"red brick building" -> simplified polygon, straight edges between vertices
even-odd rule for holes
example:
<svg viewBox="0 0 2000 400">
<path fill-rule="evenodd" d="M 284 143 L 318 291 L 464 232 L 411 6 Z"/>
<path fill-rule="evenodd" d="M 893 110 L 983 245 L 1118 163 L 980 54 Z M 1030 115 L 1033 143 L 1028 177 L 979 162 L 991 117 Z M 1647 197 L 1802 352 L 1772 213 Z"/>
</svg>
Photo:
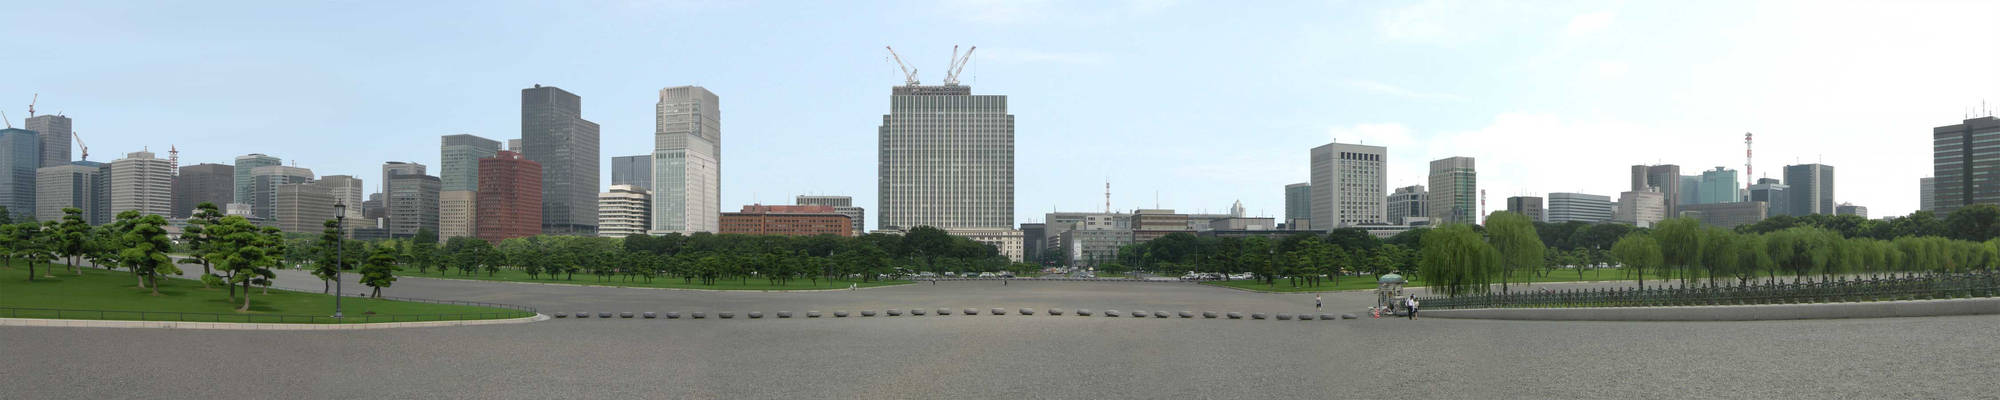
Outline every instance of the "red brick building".
<svg viewBox="0 0 2000 400">
<path fill-rule="evenodd" d="M 720 217 L 720 234 L 751 234 L 808 236 L 826 234 L 842 236 L 853 236 L 853 230 L 850 217 L 836 212 L 832 206 L 814 205 L 749 205 L 743 207 L 742 212 L 722 213 Z"/>
<path fill-rule="evenodd" d="M 511 151 L 498 151 L 494 157 L 479 159 L 474 226 L 474 236 L 495 243 L 510 238 L 533 236 L 541 232 L 542 200 L 542 171 L 539 163 L 523 159 L 519 153 Z"/>
</svg>

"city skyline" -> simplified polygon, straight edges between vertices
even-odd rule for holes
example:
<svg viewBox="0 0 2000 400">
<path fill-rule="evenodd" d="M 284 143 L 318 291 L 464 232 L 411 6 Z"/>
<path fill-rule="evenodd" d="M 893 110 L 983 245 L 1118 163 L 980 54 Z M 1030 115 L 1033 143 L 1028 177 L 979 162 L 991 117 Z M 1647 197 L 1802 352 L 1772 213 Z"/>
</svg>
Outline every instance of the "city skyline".
<svg viewBox="0 0 2000 400">
<path fill-rule="evenodd" d="M 1160 207 L 1217 213 L 1241 197 L 1252 215 L 1283 217 L 1282 185 L 1307 180 L 1305 155 L 1295 151 L 1333 140 L 1389 147 L 1389 187 L 1425 184 L 1423 161 L 1452 156 L 1481 158 L 1481 185 L 1493 198 L 1564 191 L 1617 196 L 1629 164 L 1676 164 L 1692 171 L 1741 164 L 1741 132 L 1757 132 L 1756 177 L 1777 177 L 1782 166 L 1817 162 L 1843 167 L 1836 199 L 1869 207 L 1874 216 L 1903 215 L 1919 207 L 1909 181 L 1931 175 L 1924 142 L 1874 138 L 1916 136 L 1932 127 L 1955 124 L 1982 98 L 2000 98 L 1999 62 L 1975 38 L 1996 36 L 1991 25 L 1941 23 L 1993 12 L 1991 4 L 1917 4 L 1904 7 L 1767 3 L 1723 13 L 1724 4 L 1553 5 L 1532 10 L 1487 4 L 1454 7 L 1422 2 L 1253 10 L 1243 17 L 1268 23 L 1217 31 L 1164 32 L 1152 26 L 1209 14 L 1217 4 L 1166 4 L 1150 7 L 1103 4 L 942 4 L 905 10 L 809 5 L 771 15 L 729 6 L 648 6 L 584 12 L 518 33 L 504 33 L 546 10 L 491 10 L 470 18 L 465 32 L 555 36 L 523 47 L 451 46 L 482 35 L 446 35 L 424 43 L 398 43 L 427 29 L 405 18 L 429 18 L 447 10 L 421 7 L 382 23 L 384 30 L 337 39 L 279 29 L 270 39 L 359 43 L 367 51 L 411 55 L 410 59 L 387 59 L 341 50 L 319 55 L 221 34 L 269 24 L 324 26 L 352 14 L 379 14 L 384 7 L 361 4 L 303 13 L 219 7 L 48 5 L 21 9 L 27 16 L 99 13 L 140 34 L 93 50 L 158 59 L 158 69 L 99 66 L 88 74 L 27 64 L 3 66 L 23 79 L 0 82 L 0 93 L 23 98 L 4 107 L 20 128 L 27 96 L 40 93 L 39 115 L 63 113 L 102 163 L 129 152 L 179 146 L 182 164 L 228 163 L 237 155 L 263 152 L 324 174 L 366 175 L 385 159 L 442 165 L 425 151 L 442 135 L 468 133 L 498 140 L 519 139 L 513 91 L 540 82 L 587 97 L 584 114 L 605 125 L 599 166 L 608 172 L 610 155 L 646 154 L 658 87 L 693 84 L 732 95 L 732 131 L 745 133 L 723 155 L 742 167 L 722 172 L 722 207 L 779 203 L 798 193 L 853 194 L 857 204 L 876 205 L 869 154 L 875 117 L 886 107 L 879 90 L 900 80 L 879 45 L 894 45 L 933 82 L 951 44 L 980 44 L 966 83 L 1010 98 L 1010 111 L 1021 116 L 1015 222 L 1037 221 L 1046 211 L 1102 209 L 1102 181 L 1114 182 L 1113 208 Z M 671 30 L 753 33 L 730 25 L 756 16 L 823 28 L 872 27 L 860 33 L 831 35 L 758 34 L 716 43 L 664 44 L 638 40 L 576 45 L 590 22 L 624 28 L 661 13 L 714 17 Z M 1164 77 L 1198 73 L 1224 97 L 1277 99 L 1222 106 L 1242 118 L 1203 117 L 1189 105 L 1168 103 Z M 1419 80 L 1388 60 L 1348 64 L 1330 53 L 1382 59 L 1413 51 L 1438 51 L 1487 68 L 1432 70 Z M 1580 154 L 1562 166 L 1495 145 L 1525 132 Z M 532 60 L 491 71 L 465 71 L 465 67 L 563 46 L 596 48 L 582 59 Z M 913 15 L 938 16 L 983 28 L 958 35 L 916 35 L 922 28 L 883 24 Z M 1115 40 L 1054 41 L 1065 32 L 1123 27 L 1178 47 Z M 1277 57 L 1281 48 L 1221 41 L 1301 33 L 1312 51 L 1300 58 Z M 1953 53 L 1955 62 L 1913 78 L 1899 60 Z M 1229 63 L 1164 64 L 1190 52 L 1220 52 L 1239 59 Z M 89 62 L 81 50 L 28 42 L 24 51 Z M 1661 36 L 1682 36 L 1639 53 L 1607 44 Z M 1077 159 L 1079 149 L 1137 146 L 1153 150 Z M 766 52 L 825 61 L 805 75 Z M 691 52 L 713 58 L 714 67 L 674 64 L 671 55 Z M 22 33 L 63 18 L 29 18 L 0 32 Z M 270 74 L 251 67 L 323 64 L 298 74 Z M 174 129 L 219 116 L 241 120 L 199 131 Z M 192 43 L 214 46 L 209 57 L 167 55 Z M 1940 22 L 1854 30 L 1837 27 L 1922 19 Z M 1827 69 L 1814 52 L 1854 56 L 1839 69 Z M 772 176 L 761 171 L 811 167 L 825 176 Z M 228 80 L 185 79 L 213 69 L 244 71 Z M 178 17 L 198 12 L 220 27 L 188 27 Z M 1469 19 L 1478 15 L 1506 15 L 1547 27 Z M 1603 152 L 1601 146 L 1644 139 L 1659 145 Z M 843 23 L 808 19 L 807 15 L 870 15 Z M 1826 36 L 1802 47 L 1759 53 L 1791 44 L 1800 35 Z M 751 55 L 736 46 L 761 40 L 772 44 Z M 1176 162 L 1155 168 L 1129 168 L 1163 156 Z M 368 91 L 395 92 L 397 98 L 361 98 Z M 78 41 L 110 35 L 80 31 Z M 1829 81 L 1854 82 L 1839 89 L 1824 88 Z M 1433 116 L 1443 106 L 1460 115 Z M 1178 40 L 1219 33 L 1220 39 Z"/>
</svg>

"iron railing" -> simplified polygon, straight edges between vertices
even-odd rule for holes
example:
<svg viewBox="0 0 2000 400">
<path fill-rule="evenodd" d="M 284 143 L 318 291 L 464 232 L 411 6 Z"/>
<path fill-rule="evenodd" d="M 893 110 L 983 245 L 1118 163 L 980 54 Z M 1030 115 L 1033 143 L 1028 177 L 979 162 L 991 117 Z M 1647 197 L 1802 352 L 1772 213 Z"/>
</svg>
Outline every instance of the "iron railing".
<svg viewBox="0 0 2000 400">
<path fill-rule="evenodd" d="M 1864 279 L 1843 277 L 1814 281 L 1792 282 L 1757 282 L 1740 281 L 1735 285 L 1708 285 L 1678 287 L 1573 289 L 1545 291 L 1525 291 L 1503 294 L 1497 293 L 1452 297 L 1418 297 L 1423 309 L 1529 308 L 1697 306 L 1722 305 L 1829 303 L 1986 297 L 2000 296 L 2000 274 L 1989 272 L 1945 274 L 1904 274 Z"/>
</svg>

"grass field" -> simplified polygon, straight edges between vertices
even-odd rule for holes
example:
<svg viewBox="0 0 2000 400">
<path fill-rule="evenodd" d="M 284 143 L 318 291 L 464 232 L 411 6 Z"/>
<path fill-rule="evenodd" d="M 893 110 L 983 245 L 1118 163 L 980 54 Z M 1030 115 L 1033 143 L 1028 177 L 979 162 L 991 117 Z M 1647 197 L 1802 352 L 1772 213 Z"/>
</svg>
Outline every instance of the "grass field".
<svg viewBox="0 0 2000 400">
<path fill-rule="evenodd" d="M 466 275 L 454 270 L 441 274 L 435 270 L 425 273 L 419 273 L 413 268 L 405 267 L 405 271 L 400 271 L 401 276 L 416 277 L 492 281 L 521 282 L 628 287 L 722 290 L 820 290 L 849 288 L 851 284 L 861 287 L 871 287 L 906 284 L 910 281 L 875 281 L 867 282 L 821 279 L 816 282 L 808 279 L 796 279 L 781 285 L 774 285 L 768 280 L 759 278 L 718 280 L 714 285 L 704 285 L 698 280 L 687 282 L 677 277 L 656 277 L 650 283 L 641 278 L 627 279 L 622 276 L 613 276 L 602 279 L 596 276 L 580 273 L 568 278 L 559 276 L 552 280 L 547 274 L 533 279 L 523 271 L 506 269 L 500 270 L 489 277 L 484 271 Z"/>
<path fill-rule="evenodd" d="M 498 308 L 367 299 L 350 297 L 341 299 L 345 319 L 338 321 L 308 316 L 330 316 L 333 311 L 334 296 L 272 289 L 266 295 L 262 288 L 253 286 L 250 312 L 237 312 L 243 298 L 232 301 L 223 287 L 204 289 L 199 281 L 161 278 L 158 297 L 151 290 L 137 287 L 137 281 L 129 272 L 84 268 L 82 276 L 75 275 L 60 265 L 37 266 L 35 272 L 48 274 L 28 282 L 26 265 L 18 260 L 15 265 L 0 267 L 0 317 L 217 322 L 300 323 L 349 323 L 516 318 L 532 315 L 523 311 Z M 29 310 L 25 309 L 100 310 L 105 312 Z"/>
<path fill-rule="evenodd" d="M 1288 293 L 1293 292 L 1320 292 L 1354 290 L 1368 290 L 1376 288 L 1375 277 L 1366 275 L 1345 277 L 1336 284 L 1333 280 L 1323 280 L 1320 286 L 1314 287 L 1305 286 L 1302 281 L 1299 287 L 1293 287 L 1290 281 L 1282 279 L 1276 280 L 1270 285 L 1254 280 L 1210 281 L 1203 284 L 1224 286 L 1259 291 Z M 1543 276 L 1515 276 L 1509 283 L 1533 283 L 1630 280 L 1625 271 L 1618 269 L 1593 269 L 1584 271 L 1579 280 L 1579 274 L 1573 270 L 1556 272 Z M 1422 286 L 1422 281 L 1412 278 L 1408 286 Z"/>
</svg>

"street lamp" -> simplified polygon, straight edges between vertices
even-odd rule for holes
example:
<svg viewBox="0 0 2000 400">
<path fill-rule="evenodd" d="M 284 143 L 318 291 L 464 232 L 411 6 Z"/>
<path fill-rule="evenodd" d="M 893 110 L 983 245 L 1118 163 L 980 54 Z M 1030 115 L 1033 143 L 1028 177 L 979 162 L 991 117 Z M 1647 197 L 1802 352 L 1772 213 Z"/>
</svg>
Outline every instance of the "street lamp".
<svg viewBox="0 0 2000 400">
<path fill-rule="evenodd" d="M 334 206 L 336 213 L 336 230 L 340 232 L 337 236 L 337 246 L 336 269 L 333 275 L 336 289 L 335 310 L 333 317 L 337 319 L 343 317 L 341 305 L 341 296 L 342 298 L 341 283 L 342 279 L 341 272 L 344 268 L 344 218 L 346 207 L 344 203 L 344 199 L 339 199 Z"/>
</svg>

